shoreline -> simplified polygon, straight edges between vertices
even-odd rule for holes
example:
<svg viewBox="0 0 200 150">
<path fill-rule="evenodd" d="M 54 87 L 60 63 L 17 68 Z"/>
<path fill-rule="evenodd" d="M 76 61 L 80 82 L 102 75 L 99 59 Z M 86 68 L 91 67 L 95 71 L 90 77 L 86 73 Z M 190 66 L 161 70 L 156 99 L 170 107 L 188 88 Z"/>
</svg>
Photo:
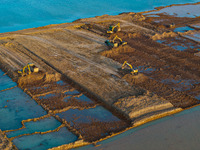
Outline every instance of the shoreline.
<svg viewBox="0 0 200 150">
<path fill-rule="evenodd" d="M 18 31 L 2 33 L 0 34 L 1 38 L 0 39 L 6 43 L 1 44 L 1 46 L 14 53 L 18 54 L 15 48 L 20 49 L 16 43 L 19 43 L 28 49 L 30 58 L 26 58 L 26 62 L 30 60 L 31 56 L 37 57 L 33 59 L 43 70 L 52 72 L 57 72 L 68 78 L 67 81 L 73 82 L 73 85 L 79 89 L 92 95 L 93 99 L 97 99 L 103 103 L 106 108 L 111 107 L 107 110 L 116 111 L 115 114 L 119 113 L 117 116 L 123 120 L 127 120 L 118 116 L 122 115 L 131 120 L 131 126 L 127 128 L 122 131 L 112 134 L 106 137 L 90 143 L 83 141 L 78 141 L 73 144 L 69 144 L 60 146 L 52 149 L 73 148 L 78 147 L 82 145 L 88 145 L 92 144 L 96 145 L 97 143 L 107 139 L 131 129 L 152 121 L 177 113 L 190 108 L 195 107 L 200 104 L 195 104 L 192 106 L 186 106 L 186 108 L 174 107 L 170 110 L 165 111 L 157 114 L 153 114 L 147 117 L 135 122 L 134 121 L 135 117 L 131 118 L 129 112 L 134 111 L 132 110 L 123 111 L 125 107 L 126 110 L 126 103 L 124 107 L 116 105 L 120 102 L 120 99 L 128 101 L 127 97 L 137 95 L 141 95 L 143 98 L 147 95 L 143 94 L 149 90 L 143 91 L 139 88 L 134 86 L 134 82 L 139 85 L 140 85 L 137 80 L 133 82 L 133 78 L 131 76 L 127 76 L 127 78 L 122 79 L 118 78 L 113 81 L 113 77 L 110 77 L 110 72 L 115 75 L 119 75 L 116 70 L 120 65 L 121 60 L 117 62 L 117 60 L 113 61 L 107 56 L 100 59 L 91 66 L 88 66 L 88 68 L 95 68 L 97 70 L 90 70 L 86 73 L 90 73 L 101 72 L 98 76 L 91 74 L 92 78 L 99 77 L 104 84 L 108 81 L 103 81 L 102 78 L 103 77 L 113 82 L 114 85 L 118 84 L 112 92 L 106 90 L 102 92 L 98 89 L 94 90 L 93 87 L 98 81 L 92 81 L 86 76 L 82 76 L 81 72 L 77 69 L 76 71 L 73 67 L 67 66 L 71 72 L 68 72 L 68 70 L 62 70 L 59 65 L 53 62 L 54 61 L 49 62 L 47 55 L 42 54 L 39 58 L 39 52 L 31 48 L 32 45 L 28 45 L 27 41 L 31 40 L 40 44 L 45 41 L 48 44 L 46 41 L 51 41 L 51 35 L 59 33 L 58 37 L 64 37 L 61 32 L 65 32 L 73 35 L 71 36 L 85 38 L 91 37 L 86 43 L 87 44 L 77 48 L 84 48 L 92 41 L 95 46 L 92 48 L 97 48 L 97 51 L 90 57 L 94 57 L 99 56 L 99 53 L 106 52 L 103 56 L 116 54 L 112 52 L 119 51 L 127 52 L 126 48 L 121 47 L 118 49 L 112 48 L 114 49 L 108 50 L 103 44 L 103 40 L 108 37 L 101 30 L 105 30 L 108 25 L 107 21 L 112 21 L 116 19 L 122 23 L 122 27 L 126 27 L 130 24 L 129 17 L 133 17 L 132 19 L 137 20 L 133 23 L 142 23 L 142 21 L 137 21 L 143 18 L 137 15 L 142 13 L 136 13 L 132 16 L 133 13 L 122 13 L 115 16 L 106 15 L 89 18 L 85 18 L 76 20 L 71 23 L 65 23 L 59 24 L 49 25 L 42 27 L 26 29 Z M 14 81 L 18 80 L 16 69 L 20 68 L 24 62 L 13 67 L 6 62 L 2 60 L 1 69 L 9 75 Z M 86 53 L 79 55 L 76 54 L 67 49 L 67 51 L 71 56 L 75 56 L 85 61 L 90 65 L 91 65 L 91 60 L 88 60 L 88 57 L 85 58 L 81 55 L 87 55 L 91 48 L 86 47 Z M 156 97 L 158 102 L 154 104 L 155 108 L 160 109 L 158 104 L 166 103 L 166 106 L 169 102 L 159 97 Z M 55 42 L 58 46 L 58 50 L 66 47 L 60 42 L 56 40 L 52 42 Z M 153 34 L 149 28 L 145 28 L 145 35 L 152 36 Z M 96 21 L 99 26 L 93 26 L 96 28 L 92 28 L 86 25 L 89 21 L 93 25 Z M 123 33 L 119 33 L 120 35 L 129 40 L 126 34 L 127 33 L 126 29 Z M 96 37 L 94 36 L 98 36 L 98 40 L 100 40 L 100 44 L 91 40 Z M 110 93 L 114 93 L 123 90 L 122 94 L 118 93 L 114 96 L 111 96 Z M 88 79 L 91 87 L 86 87 L 87 84 L 84 80 Z M 152 103 L 152 100 L 148 94 L 147 96 L 149 99 L 147 103 Z M 103 27 L 100 31 L 97 27 L 101 28 L 102 22 L 107 24 L 103 24 L 104 29 Z M 67 45 L 74 51 L 78 52 L 76 48 L 74 50 L 71 45 Z M 129 90 L 128 92 L 119 86 L 125 87 Z M 78 76 L 76 79 L 73 72 L 76 72 Z M 134 52 L 136 50 L 131 47 L 127 47 L 127 49 L 133 49 Z M 125 81 L 131 85 L 124 85 Z M 104 65 L 98 63 L 103 63 L 101 62 L 106 61 Z M 165 7 L 176 6 L 178 5 L 171 5 Z M 108 65 L 111 61 L 113 66 Z M 122 21 L 125 17 L 129 19 Z M 55 45 L 51 45 L 51 48 L 57 46 Z M 144 105 L 144 110 L 148 108 Z M 200 4 L 199 2 L 192 5 Z M 146 77 L 142 80 L 146 81 Z M 106 87 L 102 86 L 102 88 L 110 88 Z M 66 62 L 71 64 L 71 61 Z M 152 31 L 156 33 L 158 31 Z M 136 36 L 140 36 L 140 34 L 136 35 Z M 135 35 L 129 35 L 134 37 Z M 80 39 L 81 42 L 84 39 Z M 12 45 L 6 45 L 7 43 Z M 44 38 L 46 35 L 47 39 Z M 138 28 L 141 27 L 137 25 Z M 143 29 L 140 31 L 143 32 Z M 107 20 L 107 16 L 109 19 Z M 39 38 L 43 38 L 42 40 Z M 121 105 L 122 103 L 118 104 Z"/>
<path fill-rule="evenodd" d="M 82 19 L 93 18 L 103 16 L 105 15 L 114 16 L 126 13 L 130 13 L 135 12 L 133 13 L 141 14 L 151 12 L 157 11 L 163 8 L 165 8 L 173 6 L 188 5 L 195 5 L 200 3 L 200 2 L 188 2 L 190 3 L 178 4 L 174 4 L 163 6 L 165 5 L 161 6 L 156 7 L 156 6 L 152 9 L 151 10 L 141 11 L 137 12 L 133 11 L 119 12 L 112 15 L 111 13 L 111 15 L 107 14 L 96 15 L 89 17 L 84 17 L 75 19 L 71 21 L 67 21 L 67 22 L 63 20 L 64 21 L 60 21 L 63 23 L 53 23 L 52 25 L 52 23 L 40 26 L 34 27 L 29 27 L 22 29 L 15 30 L 11 31 L 4 32 L 0 32 L 0 35 L 6 33 L 10 33 L 24 30 L 37 28 L 49 26 L 52 26 L 60 24 L 71 23 L 75 22 Z M 60 22 L 59 20 L 57 21 L 52 21 L 55 22 Z M 28 25 L 26 24 L 25 24 L 26 26 Z"/>
</svg>

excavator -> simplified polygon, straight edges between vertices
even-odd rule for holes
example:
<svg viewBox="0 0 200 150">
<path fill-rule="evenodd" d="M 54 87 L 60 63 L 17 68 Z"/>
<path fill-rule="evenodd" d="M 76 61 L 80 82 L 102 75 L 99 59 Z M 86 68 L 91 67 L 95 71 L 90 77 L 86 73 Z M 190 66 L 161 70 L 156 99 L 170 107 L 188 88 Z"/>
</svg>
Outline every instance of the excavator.
<svg viewBox="0 0 200 150">
<path fill-rule="evenodd" d="M 39 68 L 37 67 L 32 63 L 28 63 L 27 65 L 23 67 L 23 69 L 18 71 L 18 72 L 21 76 L 25 76 L 31 74 L 31 73 L 35 73 L 39 72 Z"/>
<path fill-rule="evenodd" d="M 130 64 L 126 61 L 125 61 L 122 66 L 122 67 L 120 68 L 125 69 L 126 66 L 130 67 L 131 74 L 133 75 L 137 75 L 138 73 L 138 69 L 133 69 L 132 65 Z"/>
<path fill-rule="evenodd" d="M 115 32 L 121 31 L 120 24 L 119 22 L 118 24 L 114 26 L 110 26 L 109 29 L 110 30 L 106 30 L 108 31 L 106 32 L 111 34 Z M 116 31 L 116 29 L 117 29 L 117 30 Z"/>
<path fill-rule="evenodd" d="M 122 46 L 127 44 L 127 42 L 121 40 L 123 39 L 120 38 L 116 35 L 114 39 L 112 40 L 107 40 L 104 42 L 108 45 L 106 46 L 117 47 L 121 45 L 122 45 Z M 117 39 L 120 41 L 119 43 L 114 41 Z"/>
</svg>

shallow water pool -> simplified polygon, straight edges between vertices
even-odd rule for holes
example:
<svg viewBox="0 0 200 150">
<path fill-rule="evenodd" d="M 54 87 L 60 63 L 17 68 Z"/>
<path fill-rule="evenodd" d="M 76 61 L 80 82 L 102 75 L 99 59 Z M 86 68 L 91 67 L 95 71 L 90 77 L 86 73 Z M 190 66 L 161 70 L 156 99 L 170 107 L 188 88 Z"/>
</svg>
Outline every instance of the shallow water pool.
<svg viewBox="0 0 200 150">
<path fill-rule="evenodd" d="M 1 69 L 0 72 L 0 91 L 11 88 L 16 86 L 18 85 L 14 82 L 6 75 L 5 74 Z"/>
<path fill-rule="evenodd" d="M 17 129 L 21 127 L 22 126 L 21 121 L 27 119 L 40 117 L 47 114 L 46 111 L 33 100 L 32 100 L 30 96 L 23 92 L 23 90 L 17 87 L 15 87 L 15 88 L 1 92 L 0 93 L 0 108 L 1 106 L 0 113 L 0 129 L 5 130 Z"/>
<path fill-rule="evenodd" d="M 13 142 L 17 147 L 20 150 L 45 150 L 50 148 L 59 146 L 64 144 L 68 144 L 74 142 L 78 139 L 78 137 L 69 131 L 64 127 L 57 132 L 53 132 L 45 134 L 37 134 L 24 136 L 17 138 L 14 139 Z"/>
<path fill-rule="evenodd" d="M 9 138 L 25 134 L 30 134 L 36 132 L 45 132 L 51 130 L 53 130 L 57 128 L 61 125 L 61 123 L 53 117 L 48 117 L 50 118 L 45 118 L 37 121 L 33 121 L 24 123 L 25 124 L 25 128 L 24 128 L 20 130 L 9 132 L 6 133 L 7 137 Z"/>
</svg>

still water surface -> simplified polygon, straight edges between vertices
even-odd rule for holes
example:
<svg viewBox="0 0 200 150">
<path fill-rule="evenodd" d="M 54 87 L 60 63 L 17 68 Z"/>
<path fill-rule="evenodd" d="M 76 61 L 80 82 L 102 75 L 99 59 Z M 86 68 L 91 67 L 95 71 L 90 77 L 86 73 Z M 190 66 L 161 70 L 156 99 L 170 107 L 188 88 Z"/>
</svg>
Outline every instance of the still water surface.
<svg viewBox="0 0 200 150">
<path fill-rule="evenodd" d="M 43 26 L 51 24 L 55 24 L 69 22 L 73 21 L 77 19 L 82 18 L 92 17 L 105 14 L 114 15 L 118 14 L 122 12 L 139 12 L 153 9 L 160 6 L 166 6 L 172 4 L 177 4 L 192 3 L 199 2 L 199 0 L 175 0 L 177 1 L 171 0 L 108 0 L 68 0 L 34 0 L 0 0 L 0 33 L 13 31 L 25 29 L 35 27 Z"/>
</svg>

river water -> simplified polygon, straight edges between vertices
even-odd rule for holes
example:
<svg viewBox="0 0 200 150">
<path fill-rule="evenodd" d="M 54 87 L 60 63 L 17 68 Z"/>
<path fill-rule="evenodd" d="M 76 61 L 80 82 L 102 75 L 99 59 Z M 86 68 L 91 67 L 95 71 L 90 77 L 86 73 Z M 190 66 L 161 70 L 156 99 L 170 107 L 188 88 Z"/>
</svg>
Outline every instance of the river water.
<svg viewBox="0 0 200 150">
<path fill-rule="evenodd" d="M 199 0 L 164 0 L 116 0 L 85 0 L 33 0 L 0 0 L 0 33 L 20 30 L 30 28 L 48 25 L 51 24 L 55 24 L 69 22 L 76 20 L 76 19 L 92 17 L 101 15 L 106 14 L 112 15 L 116 15 L 123 12 L 138 12 L 155 9 L 155 7 L 171 5 L 172 4 L 177 4 L 192 3 L 199 2 Z"/>
</svg>

